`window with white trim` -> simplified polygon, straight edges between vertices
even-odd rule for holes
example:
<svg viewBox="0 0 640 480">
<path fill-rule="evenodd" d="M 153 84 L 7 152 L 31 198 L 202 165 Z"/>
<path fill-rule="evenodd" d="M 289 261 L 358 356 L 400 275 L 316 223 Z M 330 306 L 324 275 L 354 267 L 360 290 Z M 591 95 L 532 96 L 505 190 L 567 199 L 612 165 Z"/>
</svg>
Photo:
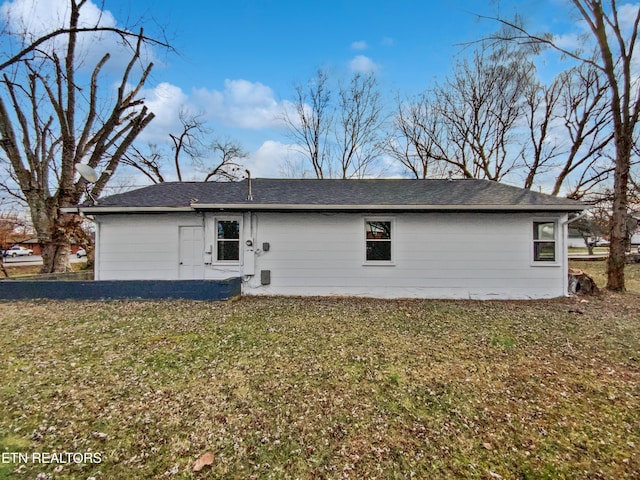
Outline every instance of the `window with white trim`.
<svg viewBox="0 0 640 480">
<path fill-rule="evenodd" d="M 238 220 L 222 219 L 216 220 L 216 258 L 218 262 L 238 262 L 240 257 L 240 223 Z"/>
<path fill-rule="evenodd" d="M 392 228 L 393 222 L 389 220 L 383 220 L 365 219 L 365 243 L 366 247 L 365 260 L 368 263 L 384 262 L 389 263 L 392 261 Z"/>
<path fill-rule="evenodd" d="M 533 258 L 534 262 L 556 262 L 557 258 L 557 224 L 553 221 L 533 221 Z"/>
</svg>

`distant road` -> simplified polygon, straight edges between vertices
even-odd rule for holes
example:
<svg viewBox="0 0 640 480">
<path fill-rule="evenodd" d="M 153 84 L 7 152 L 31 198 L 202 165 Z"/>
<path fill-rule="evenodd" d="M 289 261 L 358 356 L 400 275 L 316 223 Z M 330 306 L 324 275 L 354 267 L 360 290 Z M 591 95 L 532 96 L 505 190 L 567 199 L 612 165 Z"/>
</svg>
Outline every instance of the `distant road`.
<svg viewBox="0 0 640 480">
<path fill-rule="evenodd" d="M 4 264 L 10 266 L 17 266 L 42 265 L 42 257 L 38 255 L 33 255 L 31 256 L 26 256 L 8 257 L 4 258 Z M 75 255 L 70 255 L 70 259 L 71 263 L 86 262 L 86 257 L 79 258 Z"/>
</svg>

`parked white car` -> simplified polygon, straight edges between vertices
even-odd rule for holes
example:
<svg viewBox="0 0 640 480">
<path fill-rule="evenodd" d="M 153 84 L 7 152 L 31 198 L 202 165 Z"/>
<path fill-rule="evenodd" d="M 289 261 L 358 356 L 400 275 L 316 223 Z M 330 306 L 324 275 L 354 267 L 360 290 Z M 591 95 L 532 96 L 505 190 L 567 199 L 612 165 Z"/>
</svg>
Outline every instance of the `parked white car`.
<svg viewBox="0 0 640 480">
<path fill-rule="evenodd" d="M 25 256 L 29 256 L 33 254 L 33 250 L 29 249 L 19 246 L 14 246 L 9 249 L 5 251 L 4 255 L 7 257 Z"/>
</svg>

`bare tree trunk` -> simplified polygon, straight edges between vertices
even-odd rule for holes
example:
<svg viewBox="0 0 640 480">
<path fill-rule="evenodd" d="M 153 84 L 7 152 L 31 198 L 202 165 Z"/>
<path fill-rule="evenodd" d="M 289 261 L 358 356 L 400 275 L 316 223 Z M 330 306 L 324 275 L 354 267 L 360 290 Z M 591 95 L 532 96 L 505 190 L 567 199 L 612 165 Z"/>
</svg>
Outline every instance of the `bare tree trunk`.
<svg viewBox="0 0 640 480">
<path fill-rule="evenodd" d="M 616 139 L 617 158 L 614 174 L 614 189 L 610 236 L 610 248 L 607 266 L 607 289 L 615 291 L 625 291 L 625 264 L 626 256 L 625 247 L 627 240 L 626 224 L 627 224 L 628 193 L 630 162 L 630 146 L 625 144 L 627 137 Z"/>
<path fill-rule="evenodd" d="M 624 267 L 626 256 L 625 248 L 626 240 L 626 225 L 630 176 L 631 155 L 633 151 L 634 133 L 640 120 L 640 90 L 638 86 L 635 65 L 637 45 L 640 32 L 640 9 L 623 11 L 624 6 L 618 5 L 616 0 L 570 0 L 588 27 L 597 46 L 598 59 L 582 56 L 582 51 L 567 49 L 554 43 L 553 36 L 538 36 L 530 34 L 520 26 L 512 22 L 499 21 L 515 31 L 502 39 L 532 42 L 551 47 L 582 63 L 586 63 L 598 69 L 602 74 L 610 97 L 607 103 L 610 110 L 616 152 L 614 163 L 613 209 L 611 218 L 610 247 L 607 288 L 616 291 L 625 291 Z"/>
<path fill-rule="evenodd" d="M 50 237 L 51 241 L 44 246 L 42 254 L 43 260 L 42 272 L 71 272 L 70 256 L 71 252 L 70 243 L 72 233 L 76 231 L 80 228 L 78 216 L 74 214 L 60 213 L 55 224 L 51 225 Z"/>
<path fill-rule="evenodd" d="M 69 0 L 68 25 L 52 35 L 66 35 L 66 45 L 46 45 L 24 51 L 32 53 L 3 66 L 13 65 L 12 72 L 3 74 L 0 83 L 5 89 L 12 114 L 8 113 L 4 99 L 0 95 L 0 149 L 3 153 L 0 162 L 6 165 L 11 181 L 1 184 L 4 189 L 23 201 L 30 209 L 33 225 L 44 247 L 42 273 L 69 271 L 70 240 L 81 233 L 79 215 L 61 213 L 59 209 L 79 203 L 85 192 L 86 180 L 79 178 L 73 166 L 79 163 L 103 171 L 92 185 L 91 194 L 97 198 L 115 171 L 124 154 L 138 135 L 155 116 L 148 110 L 139 94 L 154 64 L 140 65 L 142 47 L 150 42 L 141 29 L 138 35 L 119 29 L 109 29 L 126 41 L 133 50 L 116 90 L 111 83 L 106 94 L 99 88 L 103 68 L 111 55 L 105 52 L 87 79 L 81 74 L 83 84 L 76 80 L 80 59 L 76 58 L 77 36 L 84 32 L 104 31 L 99 25 L 88 28 L 81 27 L 80 12 L 86 0 Z M 44 35 L 33 43 L 38 45 L 51 35 Z M 25 42 L 31 35 L 26 29 L 22 34 Z"/>
</svg>

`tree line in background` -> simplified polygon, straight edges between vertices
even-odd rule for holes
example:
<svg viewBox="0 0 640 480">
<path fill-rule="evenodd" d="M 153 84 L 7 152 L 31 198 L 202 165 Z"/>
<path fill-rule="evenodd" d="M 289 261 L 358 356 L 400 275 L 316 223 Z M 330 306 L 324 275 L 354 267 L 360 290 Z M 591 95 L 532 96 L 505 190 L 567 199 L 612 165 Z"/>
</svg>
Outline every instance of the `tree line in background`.
<svg viewBox="0 0 640 480">
<path fill-rule="evenodd" d="M 556 46 L 551 35 L 532 35 L 519 22 L 492 18 L 500 28 L 495 35 L 478 41 L 469 55 L 460 59 L 450 74 L 413 97 L 398 97 L 393 105 L 385 104 L 375 75 L 356 74 L 344 82 L 319 69 L 309 83 L 295 87 L 292 110 L 282 115 L 299 156 L 287 163 L 285 175 L 324 178 L 360 178 L 385 175 L 389 164 L 413 178 L 465 177 L 504 181 L 527 188 L 544 187 L 550 193 L 609 205 L 611 249 L 608 284 L 610 289 L 624 289 L 624 251 L 630 207 L 639 205 L 637 127 L 640 104 L 638 77 L 633 61 L 640 17 L 619 19 L 617 3 L 594 0 L 572 0 L 571 4 L 590 30 L 583 43 L 595 48 L 572 51 Z M 81 26 L 78 21 L 86 0 L 70 0 L 69 25 L 34 39 L 25 32 L 3 32 L 18 48 L 1 63 L 0 142 L 5 173 L 0 185 L 6 194 L 28 205 L 37 235 L 45 244 L 43 272 L 67 270 L 69 238 L 79 229 L 77 215 L 60 213 L 59 208 L 79 204 L 86 192 L 87 182 L 73 170 L 77 162 L 103 171 L 91 188 L 94 196 L 99 195 L 121 164 L 142 173 L 151 182 L 160 183 L 170 176 L 182 181 L 187 161 L 204 181 L 240 179 L 247 154 L 238 142 L 214 137 L 201 116 L 185 110 L 180 113 L 181 130 L 169 134 L 169 147 L 136 144 L 137 136 L 154 118 L 139 95 L 153 65 L 144 54 L 145 47 L 158 46 L 171 50 L 170 44 L 126 29 Z M 111 56 L 107 53 L 92 66 L 76 51 L 81 36 L 98 33 L 117 36 L 129 48 L 130 58 L 122 70 L 116 95 L 107 90 L 104 69 Z M 535 65 L 542 50 L 557 50 L 565 57 L 568 68 L 549 82 L 542 82 Z"/>
<path fill-rule="evenodd" d="M 606 203 L 610 212 L 610 249 L 607 272 L 607 288 L 624 291 L 624 264 L 629 235 L 629 217 L 640 205 L 638 182 L 638 122 L 640 114 L 640 77 L 635 50 L 640 20 L 640 9 L 636 8 L 630 19 L 628 12 L 620 15 L 616 1 L 572 0 L 571 4 L 588 29 L 580 49 L 570 50 L 558 45 L 550 34 L 540 35 L 529 32 L 520 22 L 493 18 L 501 27 L 498 33 L 480 41 L 472 55 L 460 61 L 449 76 L 413 98 L 399 100 L 391 118 L 392 127 L 381 143 L 380 97 L 372 77 L 363 80 L 356 74 L 349 89 L 339 88 L 337 108 L 332 110 L 326 74 L 320 70 L 306 88 L 297 89 L 295 121 L 287 118 L 291 133 L 318 178 L 340 175 L 344 178 L 359 177 L 371 172 L 374 166 L 369 152 L 384 153 L 400 162 L 411 176 L 418 178 L 435 178 L 451 175 L 515 183 L 529 189 L 535 186 L 552 185 L 550 193 L 595 203 Z M 570 66 L 549 83 L 540 82 L 534 61 L 541 50 L 561 52 Z M 340 152 L 352 152 L 352 139 L 358 139 L 362 155 L 340 156 Z M 333 147 L 339 154 L 330 155 Z"/>
<path fill-rule="evenodd" d="M 484 46 L 458 63 L 451 75 L 412 98 L 399 98 L 391 111 L 383 106 L 375 75 L 354 74 L 347 88 L 341 86 L 333 99 L 328 74 L 320 69 L 305 87 L 298 87 L 294 115 L 288 114 L 285 119 L 293 140 L 304 160 L 292 169 L 294 176 L 310 174 L 318 178 L 360 178 L 387 174 L 388 162 L 383 164 L 381 158 L 393 159 L 405 175 L 418 179 L 454 176 L 504 181 L 529 189 L 544 185 L 548 193 L 582 199 L 602 190 L 613 173 L 613 131 L 607 108 L 609 100 L 607 88 L 599 72 L 589 65 L 577 65 L 559 74 L 549 86 L 539 82 L 532 53 L 502 43 L 499 48 Z"/>
</svg>

